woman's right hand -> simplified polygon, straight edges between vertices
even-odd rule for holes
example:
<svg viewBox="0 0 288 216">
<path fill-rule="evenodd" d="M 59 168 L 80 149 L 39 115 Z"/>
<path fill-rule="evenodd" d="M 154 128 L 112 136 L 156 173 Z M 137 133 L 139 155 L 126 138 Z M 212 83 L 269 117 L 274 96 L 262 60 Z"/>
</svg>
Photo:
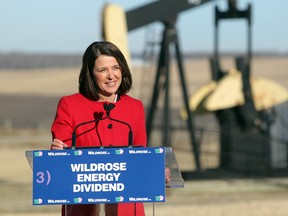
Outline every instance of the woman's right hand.
<svg viewBox="0 0 288 216">
<path fill-rule="evenodd" d="M 54 150 L 62 150 L 66 147 L 68 146 L 60 140 L 55 138 L 52 142 L 51 145 L 51 149 Z"/>
</svg>

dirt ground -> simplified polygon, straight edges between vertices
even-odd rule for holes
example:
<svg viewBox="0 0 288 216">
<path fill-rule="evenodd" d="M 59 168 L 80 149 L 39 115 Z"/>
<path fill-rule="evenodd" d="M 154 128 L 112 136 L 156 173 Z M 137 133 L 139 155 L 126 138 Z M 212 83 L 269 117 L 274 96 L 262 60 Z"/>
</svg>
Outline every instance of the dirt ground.
<svg viewBox="0 0 288 216">
<path fill-rule="evenodd" d="M 288 178 L 257 178 L 239 179 L 224 179 L 202 180 L 185 181 L 184 188 L 167 189 L 166 203 L 155 204 L 153 209 L 153 203 L 146 204 L 146 212 L 147 216 L 152 216 L 154 210 L 154 215 L 161 216 L 189 215 L 198 216 L 205 216 L 209 215 L 218 216 L 232 215 L 239 216 L 286 216 L 288 209 Z M 22 145 L 13 142 L 14 137 L 10 139 L 8 146 L 1 143 L 0 171 L 1 175 L 0 182 L 1 199 L 0 206 L 0 215 L 7 216 L 49 216 L 59 215 L 59 206 L 32 206 L 32 172 L 25 157 L 25 151 L 33 149 L 44 149 L 46 146 L 35 143 L 42 140 L 44 142 L 48 139 L 48 135 L 42 134 L 31 139 L 31 143 Z M 190 157 L 189 153 L 179 152 L 177 158 L 181 158 L 181 163 Z M 6 141 L 10 138 L 6 136 Z"/>
<path fill-rule="evenodd" d="M 1 112 L 0 131 L 0 150 L 1 154 L 0 161 L 0 215 L 7 216 L 52 216 L 60 215 L 58 206 L 32 206 L 32 172 L 25 157 L 25 151 L 49 148 L 50 139 L 49 127 L 55 111 L 58 98 L 62 95 L 77 92 L 77 83 L 78 69 L 73 68 L 68 70 L 14 71 L 0 71 L 0 99 L 3 98 L 0 108 Z M 155 204 L 154 209 L 152 204 L 145 204 L 147 216 L 155 215 L 160 216 L 185 215 L 190 216 L 226 216 L 230 215 L 237 216 L 288 216 L 288 178 L 233 178 L 197 180 L 185 181 L 184 188 L 167 189 L 166 203 Z M 273 79 L 288 89 L 288 58 L 258 58 L 253 61 L 253 74 Z M 186 66 L 187 70 L 187 81 L 190 93 L 210 79 L 209 66 L 206 60 L 190 61 Z M 193 159 L 189 146 L 183 137 L 175 135 L 176 141 L 173 146 L 181 170 L 193 169 Z M 143 76 L 140 70 L 135 70 L 134 77 L 135 84 L 132 93 L 135 97 L 143 98 L 145 105 L 149 99 L 151 88 L 147 87 L 149 83 L 147 76 Z M 173 93 L 175 100 L 180 99 L 176 96 L 179 89 Z M 175 108 L 178 109 L 182 106 L 175 102 Z M 227 60 L 225 64 L 232 66 L 231 61 Z M 37 123 L 35 130 L 35 122 L 43 122 L 40 127 Z M 20 129 L 15 129 L 14 125 L 21 125 Z"/>
</svg>

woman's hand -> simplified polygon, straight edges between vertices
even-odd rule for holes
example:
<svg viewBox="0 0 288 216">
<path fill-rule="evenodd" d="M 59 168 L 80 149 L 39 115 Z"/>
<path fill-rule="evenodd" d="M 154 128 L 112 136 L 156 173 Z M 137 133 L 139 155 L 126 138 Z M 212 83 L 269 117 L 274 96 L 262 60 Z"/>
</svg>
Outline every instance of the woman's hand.
<svg viewBox="0 0 288 216">
<path fill-rule="evenodd" d="M 171 181 L 171 173 L 169 168 L 167 166 L 165 169 L 165 182 L 168 183 Z"/>
<path fill-rule="evenodd" d="M 54 139 L 51 144 L 51 149 L 54 150 L 62 150 L 66 147 L 68 146 L 60 140 L 58 139 Z"/>
</svg>

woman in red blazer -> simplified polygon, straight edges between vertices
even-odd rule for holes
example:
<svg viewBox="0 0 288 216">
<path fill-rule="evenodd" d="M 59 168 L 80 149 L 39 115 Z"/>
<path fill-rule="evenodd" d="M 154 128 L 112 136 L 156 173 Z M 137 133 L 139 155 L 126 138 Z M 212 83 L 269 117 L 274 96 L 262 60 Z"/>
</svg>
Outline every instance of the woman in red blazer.
<svg viewBox="0 0 288 216">
<path fill-rule="evenodd" d="M 55 118 L 51 129 L 53 140 L 51 145 L 51 149 L 59 150 L 72 145 L 72 134 L 76 126 L 84 122 L 95 120 L 99 120 L 92 123 L 79 126 L 76 131 L 76 147 L 82 147 L 93 146 L 97 147 L 120 146 L 127 146 L 129 142 L 129 127 L 122 123 L 106 118 L 103 120 L 107 113 L 104 108 L 105 104 L 112 103 L 110 117 L 129 124 L 133 132 L 133 136 L 132 145 L 145 147 L 147 140 L 146 136 L 144 106 L 141 101 L 133 98 L 127 95 L 132 86 L 132 79 L 130 70 L 123 54 L 114 44 L 106 41 L 92 43 L 86 50 L 83 56 L 82 66 L 79 77 L 79 93 L 62 97 L 59 102 Z M 143 203 L 122 203 L 120 204 L 106 204 L 105 211 L 107 216 L 141 216 L 145 214 Z M 90 216 L 99 215 L 99 205 L 89 205 L 67 205 L 62 207 L 62 215 L 75 216 Z"/>
</svg>

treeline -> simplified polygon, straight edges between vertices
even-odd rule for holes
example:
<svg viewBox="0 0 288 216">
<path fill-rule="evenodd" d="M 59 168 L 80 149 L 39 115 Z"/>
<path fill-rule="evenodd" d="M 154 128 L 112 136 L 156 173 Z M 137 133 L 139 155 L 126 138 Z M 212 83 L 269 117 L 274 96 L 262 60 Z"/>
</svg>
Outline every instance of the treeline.
<svg viewBox="0 0 288 216">
<path fill-rule="evenodd" d="M 53 68 L 59 68 L 72 67 L 76 66 L 78 67 L 81 65 L 82 57 L 81 55 L 76 55 L 54 54 L 32 54 L 16 53 L 2 54 L 0 52 L 0 69 L 20 69 Z"/>
<path fill-rule="evenodd" d="M 0 53 L 0 69 L 25 69 L 48 68 L 63 68 L 76 67 L 80 67 L 82 62 L 82 55 L 75 54 L 71 55 L 67 54 L 37 54 L 15 53 Z M 214 54 L 207 52 L 198 52 L 196 53 L 184 53 L 183 55 L 184 59 L 192 59 L 207 58 L 211 58 Z M 267 56 L 272 57 L 288 56 L 288 53 L 266 52 L 254 52 L 252 56 L 263 57 Z M 224 53 L 220 53 L 222 57 L 229 56 L 246 55 L 246 53 L 228 52 Z M 145 59 L 145 53 L 131 53 L 132 59 Z M 153 53 L 152 57 L 150 53 L 150 57 L 157 58 L 158 53 Z"/>
</svg>

